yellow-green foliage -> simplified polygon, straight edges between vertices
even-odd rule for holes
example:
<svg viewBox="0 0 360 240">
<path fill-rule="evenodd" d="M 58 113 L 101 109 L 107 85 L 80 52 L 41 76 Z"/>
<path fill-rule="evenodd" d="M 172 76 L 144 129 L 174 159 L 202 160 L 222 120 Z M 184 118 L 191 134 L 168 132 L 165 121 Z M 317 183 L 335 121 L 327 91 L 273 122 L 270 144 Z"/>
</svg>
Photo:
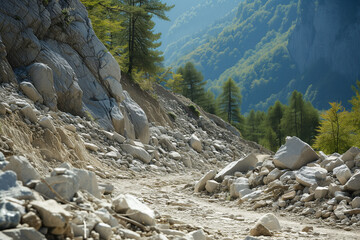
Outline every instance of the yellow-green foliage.
<svg viewBox="0 0 360 240">
<path fill-rule="evenodd" d="M 196 106 L 192 105 L 189 105 L 188 107 L 193 114 L 198 117 L 200 116 L 200 113 Z"/>
<path fill-rule="evenodd" d="M 172 73 L 172 78 L 167 81 L 165 85 L 165 86 L 169 88 L 175 93 L 181 94 L 182 93 L 183 85 L 184 80 L 181 74 L 177 73 Z"/>
<path fill-rule="evenodd" d="M 318 129 L 318 134 L 313 145 L 315 149 L 321 150 L 328 154 L 336 152 L 339 153 L 343 153 L 349 149 L 354 143 L 354 139 L 355 137 L 352 126 L 350 123 L 350 113 L 339 103 L 330 103 L 331 108 L 322 114 L 321 115 L 321 119 L 320 126 Z"/>
</svg>

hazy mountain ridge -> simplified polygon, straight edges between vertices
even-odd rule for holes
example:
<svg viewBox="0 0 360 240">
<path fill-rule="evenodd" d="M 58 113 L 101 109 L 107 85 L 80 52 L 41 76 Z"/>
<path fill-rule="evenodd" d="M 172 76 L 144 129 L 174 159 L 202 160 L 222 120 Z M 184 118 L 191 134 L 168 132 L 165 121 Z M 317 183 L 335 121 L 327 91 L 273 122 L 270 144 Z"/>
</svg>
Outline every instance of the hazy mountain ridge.
<svg viewBox="0 0 360 240">
<path fill-rule="evenodd" d="M 207 86 L 218 95 L 221 84 L 231 76 L 242 89 L 243 100 L 242 111 L 246 113 L 250 109 L 256 109 L 265 110 L 278 99 L 286 103 L 290 93 L 295 89 L 302 92 L 308 100 L 312 100 L 313 104 L 320 109 L 328 108 L 328 101 L 341 101 L 346 104 L 352 93 L 351 88 L 359 74 L 358 66 L 360 65 L 357 42 L 360 38 L 359 23 L 359 4 L 355 1 L 348 1 L 345 7 L 339 0 L 325 1 L 299 1 L 261 0 L 251 1 L 247 0 L 240 4 L 236 16 L 232 21 L 228 21 L 222 31 L 218 33 L 221 24 L 207 30 L 203 36 L 196 35 L 181 43 L 182 48 L 168 47 L 165 55 L 167 64 L 176 67 L 183 65 L 186 61 L 193 61 L 208 82 Z M 208 34 L 213 31 L 214 35 Z"/>
</svg>

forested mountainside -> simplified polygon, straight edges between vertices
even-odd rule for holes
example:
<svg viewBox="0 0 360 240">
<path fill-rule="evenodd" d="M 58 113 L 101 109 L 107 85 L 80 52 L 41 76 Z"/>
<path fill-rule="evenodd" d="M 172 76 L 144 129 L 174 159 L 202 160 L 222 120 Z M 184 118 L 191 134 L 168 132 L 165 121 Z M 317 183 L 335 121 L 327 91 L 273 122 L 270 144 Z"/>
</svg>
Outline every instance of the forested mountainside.
<svg viewBox="0 0 360 240">
<path fill-rule="evenodd" d="M 177 6 L 168 13 L 170 21 L 166 22 L 159 19 L 154 19 L 156 24 L 155 28 L 156 32 L 162 33 L 162 45 L 159 49 L 166 52 L 168 47 L 170 47 L 180 39 L 182 40 L 213 24 L 217 21 L 230 13 L 235 11 L 242 0 L 196 0 L 198 1 L 188 0 L 177 1 L 175 0 L 166 0 L 162 2 L 170 5 L 174 4 Z"/>
<path fill-rule="evenodd" d="M 296 89 L 304 94 L 306 100 L 310 100 L 319 109 L 327 109 L 329 101 L 341 101 L 346 105 L 349 98 L 352 94 L 351 87 L 359 76 L 360 57 L 358 39 L 360 39 L 360 1 L 347 1 L 346 7 L 341 0 L 323 1 L 325 0 L 311 1 L 292 0 L 288 1 L 274 0 L 244 0 L 239 6 L 235 15 L 231 20 L 226 17 L 201 32 L 167 47 L 165 54 L 166 64 L 176 68 L 191 60 L 203 74 L 209 88 L 218 96 L 222 85 L 230 76 L 239 84 L 243 96 L 242 107 L 242 112 L 247 112 L 252 109 L 265 110 L 277 100 L 286 102 L 292 91 Z"/>
</svg>

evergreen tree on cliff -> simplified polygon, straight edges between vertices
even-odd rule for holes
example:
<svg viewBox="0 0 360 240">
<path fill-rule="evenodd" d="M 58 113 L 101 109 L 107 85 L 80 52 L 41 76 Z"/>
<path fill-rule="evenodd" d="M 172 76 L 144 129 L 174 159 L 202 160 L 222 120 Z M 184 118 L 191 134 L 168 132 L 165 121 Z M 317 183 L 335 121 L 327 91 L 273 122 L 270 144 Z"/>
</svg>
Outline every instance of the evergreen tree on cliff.
<svg viewBox="0 0 360 240">
<path fill-rule="evenodd" d="M 126 11 L 123 13 L 124 19 L 122 25 L 124 29 L 121 39 L 122 42 L 125 47 L 123 53 L 126 58 L 124 59 L 124 63 L 127 69 L 129 76 L 135 68 L 149 74 L 154 74 L 157 72 L 158 66 L 163 60 L 162 53 L 156 50 L 161 44 L 159 41 L 161 33 L 156 34 L 153 31 L 155 24 L 152 20 L 153 15 L 164 20 L 169 20 L 165 13 L 170 10 L 173 6 L 169 6 L 165 3 L 163 3 L 159 0 L 117 0 L 125 7 Z"/>
</svg>

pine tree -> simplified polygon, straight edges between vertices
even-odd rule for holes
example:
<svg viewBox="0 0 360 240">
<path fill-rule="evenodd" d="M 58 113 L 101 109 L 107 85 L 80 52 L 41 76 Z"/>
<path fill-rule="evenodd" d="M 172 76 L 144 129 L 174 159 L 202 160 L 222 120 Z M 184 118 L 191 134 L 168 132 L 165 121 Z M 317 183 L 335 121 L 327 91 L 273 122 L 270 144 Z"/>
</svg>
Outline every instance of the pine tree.
<svg viewBox="0 0 360 240">
<path fill-rule="evenodd" d="M 271 129 L 272 129 L 276 136 L 275 140 L 278 142 L 277 147 L 279 147 L 282 145 L 284 137 L 283 131 L 281 127 L 281 119 L 283 118 L 285 110 L 286 109 L 284 105 L 279 102 L 281 101 L 276 101 L 274 105 L 274 106 L 269 107 L 268 112 L 267 121 Z M 272 134 L 268 134 L 269 136 L 271 135 L 272 137 Z"/>
<path fill-rule="evenodd" d="M 173 6 L 169 6 L 165 3 L 163 3 L 159 0 L 115 0 L 122 4 L 127 11 L 123 13 L 124 19 L 122 26 L 124 27 L 124 33 L 121 39 L 123 44 L 125 47 L 123 53 L 126 56 L 125 63 L 128 73 L 130 76 L 134 68 L 149 74 L 155 74 L 158 69 L 158 64 L 163 60 L 162 53 L 156 50 L 162 43 L 157 42 L 160 38 L 160 33 L 156 34 L 153 31 L 155 24 L 152 20 L 153 15 L 164 20 L 169 20 L 165 13 L 170 10 Z"/>
<path fill-rule="evenodd" d="M 336 152 L 338 153 L 342 153 L 346 151 L 351 147 L 354 142 L 353 130 L 349 121 L 349 114 L 340 103 L 330 103 L 331 107 L 330 109 L 321 115 L 321 119 L 320 126 L 317 131 L 319 133 L 315 140 L 313 147 L 323 151 L 328 154 Z"/>
<path fill-rule="evenodd" d="M 178 74 L 181 74 L 184 80 L 183 83 L 182 93 L 185 97 L 190 98 L 190 100 L 198 104 L 201 104 L 204 99 L 205 92 L 204 90 L 204 86 L 207 82 L 203 81 L 203 76 L 201 72 L 197 71 L 193 63 L 189 62 L 187 62 L 184 67 L 180 67 L 177 71 Z"/>
<path fill-rule="evenodd" d="M 219 110 L 221 115 L 225 116 L 226 120 L 230 123 L 235 122 L 239 122 L 240 118 L 240 112 L 241 98 L 240 89 L 236 84 L 230 77 L 223 85 L 222 88 L 222 92 L 219 97 Z"/>
</svg>

